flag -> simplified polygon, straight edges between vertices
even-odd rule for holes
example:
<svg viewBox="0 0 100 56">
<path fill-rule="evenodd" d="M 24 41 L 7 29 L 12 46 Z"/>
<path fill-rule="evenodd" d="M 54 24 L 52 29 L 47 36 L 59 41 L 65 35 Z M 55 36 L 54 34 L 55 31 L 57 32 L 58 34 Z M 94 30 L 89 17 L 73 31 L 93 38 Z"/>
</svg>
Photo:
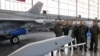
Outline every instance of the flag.
<svg viewBox="0 0 100 56">
<path fill-rule="evenodd" d="M 25 0 L 16 0 L 18 1 L 25 2 Z"/>
</svg>

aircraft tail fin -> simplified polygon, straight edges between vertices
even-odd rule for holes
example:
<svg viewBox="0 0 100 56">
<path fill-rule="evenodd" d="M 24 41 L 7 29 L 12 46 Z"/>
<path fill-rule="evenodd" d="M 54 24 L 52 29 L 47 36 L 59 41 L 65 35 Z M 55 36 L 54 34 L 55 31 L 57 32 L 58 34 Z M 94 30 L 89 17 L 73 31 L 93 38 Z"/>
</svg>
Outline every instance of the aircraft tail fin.
<svg viewBox="0 0 100 56">
<path fill-rule="evenodd" d="M 40 14 L 43 4 L 42 2 L 38 2 L 27 12 L 34 14 Z"/>
</svg>

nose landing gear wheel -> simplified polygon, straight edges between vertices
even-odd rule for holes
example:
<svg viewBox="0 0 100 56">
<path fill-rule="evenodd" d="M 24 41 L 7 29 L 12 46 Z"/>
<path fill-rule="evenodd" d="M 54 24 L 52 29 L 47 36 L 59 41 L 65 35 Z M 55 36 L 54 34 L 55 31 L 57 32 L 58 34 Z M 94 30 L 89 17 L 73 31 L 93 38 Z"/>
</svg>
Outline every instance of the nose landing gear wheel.
<svg viewBox="0 0 100 56">
<path fill-rule="evenodd" d="M 19 38 L 17 37 L 12 37 L 10 40 L 11 43 L 14 44 L 18 44 L 19 42 Z"/>
</svg>

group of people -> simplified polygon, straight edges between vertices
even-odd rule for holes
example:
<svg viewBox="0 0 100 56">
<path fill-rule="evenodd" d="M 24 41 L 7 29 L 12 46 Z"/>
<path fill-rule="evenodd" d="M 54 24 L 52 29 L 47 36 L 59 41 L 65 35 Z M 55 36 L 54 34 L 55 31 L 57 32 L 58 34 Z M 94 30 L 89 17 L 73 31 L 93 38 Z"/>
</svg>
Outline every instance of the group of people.
<svg viewBox="0 0 100 56">
<path fill-rule="evenodd" d="M 70 29 L 72 29 L 72 33 L 71 37 L 76 39 L 76 42 L 77 44 L 82 43 L 86 43 L 83 48 L 83 46 L 78 46 L 76 49 L 74 46 L 74 50 L 79 49 L 80 50 L 85 49 L 83 50 L 87 51 L 87 33 L 89 29 L 91 33 L 90 46 L 89 50 L 92 51 L 97 52 L 98 42 L 98 35 L 100 31 L 98 26 L 95 19 L 94 21 L 93 19 L 93 23 L 92 27 L 88 28 L 88 27 L 85 23 L 85 21 L 80 21 L 79 25 L 77 22 L 73 25 L 73 21 L 68 20 L 70 21 L 66 21 L 66 22 L 64 25 L 63 23 L 60 19 L 59 21 L 57 21 L 55 26 L 54 27 L 54 32 L 57 38 L 58 37 L 64 35 L 68 35 Z M 74 44 L 75 44 L 75 41 L 71 42 Z M 71 45 L 71 43 L 67 44 L 70 45 Z M 63 49 L 63 51 L 64 51 L 64 50 Z"/>
</svg>

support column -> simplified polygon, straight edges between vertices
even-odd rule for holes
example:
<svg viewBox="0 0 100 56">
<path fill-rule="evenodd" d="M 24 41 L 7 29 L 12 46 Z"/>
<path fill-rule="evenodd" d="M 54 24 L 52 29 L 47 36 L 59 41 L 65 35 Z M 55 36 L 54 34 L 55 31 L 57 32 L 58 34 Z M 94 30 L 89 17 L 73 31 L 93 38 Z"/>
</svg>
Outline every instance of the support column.
<svg viewBox="0 0 100 56">
<path fill-rule="evenodd" d="M 97 5 L 97 18 L 99 18 L 99 0 L 96 2 L 98 2 Z"/>
<path fill-rule="evenodd" d="M 58 19 L 60 19 L 60 0 L 58 0 Z"/>
<path fill-rule="evenodd" d="M 77 18 L 78 14 L 77 16 L 78 11 L 77 7 L 78 9 L 78 0 L 76 0 L 76 18 L 78 21 L 78 16 Z"/>
<path fill-rule="evenodd" d="M 33 0 L 31 0 L 32 4 L 31 2 L 33 8 Z"/>
<path fill-rule="evenodd" d="M 90 17 L 90 0 L 88 0 L 88 21 Z"/>
</svg>

